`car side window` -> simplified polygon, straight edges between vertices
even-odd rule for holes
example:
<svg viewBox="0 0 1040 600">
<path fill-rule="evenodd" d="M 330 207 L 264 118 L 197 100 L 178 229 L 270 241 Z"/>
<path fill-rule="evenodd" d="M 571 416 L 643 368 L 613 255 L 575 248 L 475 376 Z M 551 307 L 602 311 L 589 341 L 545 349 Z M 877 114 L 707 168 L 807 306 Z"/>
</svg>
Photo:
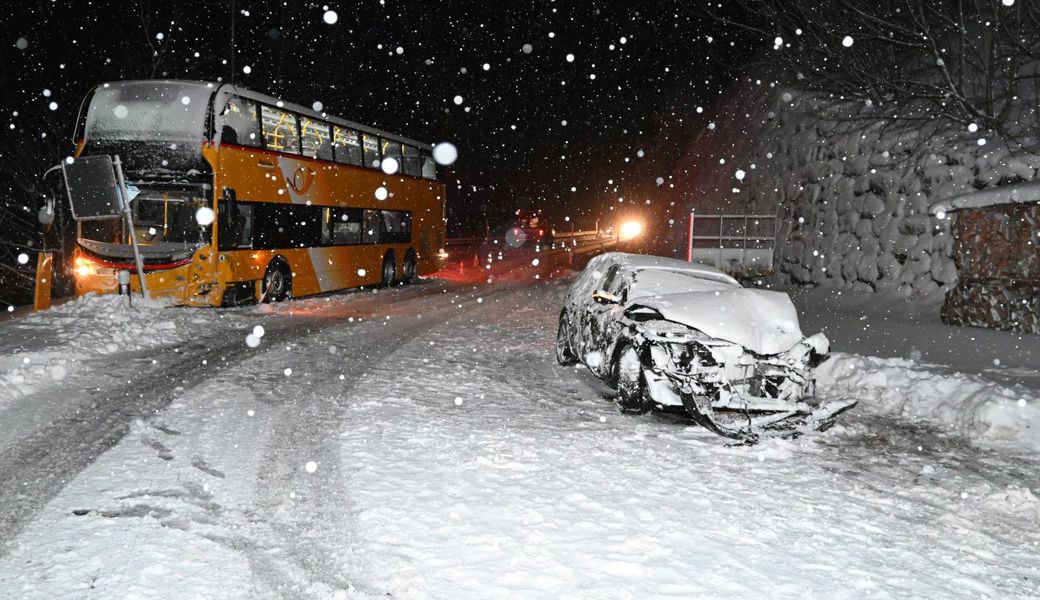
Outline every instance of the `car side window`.
<svg viewBox="0 0 1040 600">
<path fill-rule="evenodd" d="M 615 293 L 614 290 L 619 286 L 621 279 L 620 275 L 621 271 L 621 264 L 614 264 L 607 272 L 599 289 L 609 293 Z"/>
</svg>

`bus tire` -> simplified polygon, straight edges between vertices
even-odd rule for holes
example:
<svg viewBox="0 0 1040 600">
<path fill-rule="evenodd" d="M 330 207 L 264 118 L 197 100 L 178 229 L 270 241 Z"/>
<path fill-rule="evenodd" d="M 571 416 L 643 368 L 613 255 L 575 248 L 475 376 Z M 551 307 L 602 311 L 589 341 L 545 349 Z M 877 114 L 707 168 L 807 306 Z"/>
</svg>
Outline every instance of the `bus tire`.
<svg viewBox="0 0 1040 600">
<path fill-rule="evenodd" d="M 391 251 L 384 256 L 381 272 L 381 280 L 380 287 L 384 288 L 388 288 L 394 285 L 397 280 L 395 254 Z"/>
<path fill-rule="evenodd" d="M 263 278 L 262 295 L 263 303 L 278 302 L 285 301 L 291 297 L 291 272 L 284 260 L 277 258 L 270 262 Z"/>
<path fill-rule="evenodd" d="M 416 280 L 417 274 L 417 256 L 413 250 L 409 249 L 406 255 L 402 268 L 402 281 L 406 284 L 411 284 Z"/>
</svg>

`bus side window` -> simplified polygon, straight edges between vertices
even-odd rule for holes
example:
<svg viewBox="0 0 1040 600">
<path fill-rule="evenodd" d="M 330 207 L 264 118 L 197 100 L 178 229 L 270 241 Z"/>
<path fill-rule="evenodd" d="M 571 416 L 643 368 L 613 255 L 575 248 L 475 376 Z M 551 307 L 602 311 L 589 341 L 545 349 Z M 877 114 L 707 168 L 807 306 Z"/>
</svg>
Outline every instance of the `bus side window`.
<svg viewBox="0 0 1040 600">
<path fill-rule="evenodd" d="M 335 155 L 335 160 L 340 163 L 355 165 L 361 165 L 363 161 L 362 158 L 362 152 L 359 137 L 357 132 L 353 130 L 342 128 L 338 126 L 333 126 L 333 139 Z"/>
<path fill-rule="evenodd" d="M 242 204 L 235 202 L 230 202 L 223 197 L 218 203 L 218 236 L 219 248 L 223 250 L 252 247 L 253 206 L 249 204 Z M 230 213 L 233 209 L 236 213 Z"/>
<path fill-rule="evenodd" d="M 403 165 L 402 165 L 404 174 L 417 177 L 421 175 L 420 160 L 419 149 L 413 146 L 405 145 L 403 147 Z"/>
<path fill-rule="evenodd" d="M 390 211 L 382 211 L 382 217 L 384 228 L 385 238 L 381 241 L 391 243 L 407 243 L 411 241 L 411 213 L 404 211 Z"/>
<path fill-rule="evenodd" d="M 368 244 L 377 244 L 382 241 L 380 234 L 383 227 L 380 216 L 380 211 L 374 210 L 364 210 L 363 238 L 363 243 Z"/>
<path fill-rule="evenodd" d="M 261 110 L 263 129 L 263 135 L 266 148 L 270 150 L 299 154 L 299 142 L 296 115 L 288 112 L 262 105 Z"/>
<path fill-rule="evenodd" d="M 382 159 L 393 158 L 397 163 L 397 172 L 400 172 L 402 168 L 402 145 L 398 142 L 397 142 L 383 138 L 381 141 Z"/>
<path fill-rule="evenodd" d="M 275 249 L 321 246 L 322 211 L 320 207 L 311 206 L 263 203 L 254 205 L 254 247 L 260 249 Z"/>
<path fill-rule="evenodd" d="M 300 126 L 303 154 L 308 157 L 331 161 L 333 158 L 331 140 L 329 133 L 329 126 L 327 123 L 313 120 L 308 117 L 300 116 Z"/>
<path fill-rule="evenodd" d="M 221 128 L 221 143 L 230 143 L 245 146 L 256 147 L 260 146 L 260 135 L 256 108 L 256 104 L 252 101 L 236 97 L 230 97 L 221 114 L 223 121 Z"/>
<path fill-rule="evenodd" d="M 432 156 L 424 153 L 422 156 L 422 177 L 435 180 L 437 177 L 436 163 Z"/>
<path fill-rule="evenodd" d="M 349 245 L 360 244 L 362 240 L 362 228 L 363 222 L 361 209 L 345 208 L 335 208 L 331 210 L 331 217 L 330 222 L 332 238 L 332 244 L 337 245 Z"/>
<path fill-rule="evenodd" d="M 253 222 L 253 206 L 248 204 L 238 204 L 239 220 L 239 233 L 238 248 L 252 248 Z"/>
<path fill-rule="evenodd" d="M 378 139 L 376 136 L 369 134 L 363 134 L 364 165 L 368 167 L 377 168 L 380 159 L 379 144 Z"/>
</svg>

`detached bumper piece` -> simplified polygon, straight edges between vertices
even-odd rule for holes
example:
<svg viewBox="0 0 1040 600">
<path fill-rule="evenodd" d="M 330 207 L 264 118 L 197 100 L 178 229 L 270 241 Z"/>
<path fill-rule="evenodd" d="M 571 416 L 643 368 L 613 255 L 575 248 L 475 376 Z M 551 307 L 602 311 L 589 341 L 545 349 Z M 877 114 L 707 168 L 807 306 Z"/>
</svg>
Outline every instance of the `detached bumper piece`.
<svg viewBox="0 0 1040 600">
<path fill-rule="evenodd" d="M 851 399 L 821 400 L 812 396 L 799 402 L 779 403 L 774 399 L 765 399 L 759 404 L 753 399 L 739 407 L 733 406 L 722 408 L 713 407 L 709 397 L 682 393 L 680 397 L 685 410 L 696 423 L 717 434 L 750 445 L 758 442 L 761 436 L 794 437 L 809 431 L 824 431 L 832 426 L 836 417 L 855 406 L 858 401 Z"/>
</svg>

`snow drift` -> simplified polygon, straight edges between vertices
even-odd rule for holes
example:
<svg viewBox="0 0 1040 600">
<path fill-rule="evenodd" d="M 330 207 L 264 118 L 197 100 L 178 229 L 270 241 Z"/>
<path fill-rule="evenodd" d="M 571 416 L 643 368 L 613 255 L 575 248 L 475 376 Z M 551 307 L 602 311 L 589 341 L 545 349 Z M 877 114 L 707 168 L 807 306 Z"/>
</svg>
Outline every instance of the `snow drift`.
<svg viewBox="0 0 1040 600">
<path fill-rule="evenodd" d="M 818 392 L 826 396 L 846 396 L 860 400 L 857 410 L 934 422 L 976 442 L 985 443 L 1008 443 L 1040 451 L 1040 398 L 1036 391 L 1022 387 L 1005 387 L 978 376 L 956 372 L 940 365 L 920 364 L 908 359 L 871 357 L 840 353 L 836 353 L 817 369 Z"/>
</svg>

